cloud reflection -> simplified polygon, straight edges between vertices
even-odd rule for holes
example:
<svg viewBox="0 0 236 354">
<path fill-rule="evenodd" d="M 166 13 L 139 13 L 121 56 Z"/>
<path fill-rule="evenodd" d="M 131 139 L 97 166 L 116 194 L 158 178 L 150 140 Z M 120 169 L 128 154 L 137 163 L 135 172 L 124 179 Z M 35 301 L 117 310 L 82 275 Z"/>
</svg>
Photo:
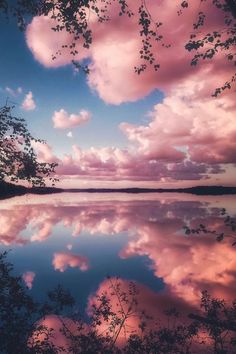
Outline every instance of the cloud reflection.
<svg viewBox="0 0 236 354">
<path fill-rule="evenodd" d="M 79 255 L 74 254 L 67 252 L 61 252 L 59 253 L 54 253 L 52 264 L 53 264 L 55 270 L 60 270 L 58 271 L 63 272 L 69 267 L 73 268 L 78 267 L 81 271 L 85 271 L 89 269 L 89 262 L 87 258 Z"/>
<path fill-rule="evenodd" d="M 22 278 L 23 279 L 25 283 L 28 288 L 28 289 L 32 289 L 34 279 L 36 275 L 35 272 L 29 271 L 25 271 L 27 272 L 23 273 Z"/>
<path fill-rule="evenodd" d="M 184 236 L 183 225 L 187 224 L 194 227 L 202 223 L 215 230 L 221 230 L 223 222 L 219 214 L 218 203 L 211 204 L 194 197 L 184 200 L 173 198 L 166 199 L 160 195 L 152 200 L 121 200 L 116 202 L 109 200 L 89 202 L 85 200 L 78 202 L 65 203 L 62 198 L 59 202 L 47 203 L 41 199 L 41 203 L 21 205 L 8 205 L 5 209 L 2 207 L 0 219 L 0 242 L 4 245 L 22 245 L 32 242 L 39 242 L 46 243 L 48 239 L 57 232 L 59 226 L 64 232 L 66 240 L 65 249 L 60 250 L 53 253 L 52 264 L 55 270 L 63 272 L 69 267 L 85 271 L 89 269 L 89 260 L 82 255 L 70 252 L 75 242 L 79 244 L 79 238 L 83 236 L 96 238 L 102 235 L 108 237 L 114 235 L 125 234 L 126 238 L 119 252 L 120 262 L 135 256 L 146 256 L 150 261 L 149 266 L 157 278 L 162 279 L 165 285 L 165 290 L 171 296 L 192 305 L 197 303 L 202 289 L 208 289 L 212 295 L 228 299 L 233 298 L 236 289 L 235 280 L 236 270 L 235 250 L 228 242 L 217 243 L 212 235 Z M 119 276 L 119 266 L 116 272 Z M 92 247 L 89 242 L 87 247 Z M 102 253 L 99 257 L 103 257 Z"/>
</svg>

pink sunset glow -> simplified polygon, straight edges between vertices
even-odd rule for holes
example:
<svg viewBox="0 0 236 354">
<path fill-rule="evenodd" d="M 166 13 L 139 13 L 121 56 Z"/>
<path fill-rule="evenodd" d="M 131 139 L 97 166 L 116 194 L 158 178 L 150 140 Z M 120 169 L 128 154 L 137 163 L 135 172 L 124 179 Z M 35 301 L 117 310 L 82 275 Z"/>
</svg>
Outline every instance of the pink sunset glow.
<svg viewBox="0 0 236 354">
<path fill-rule="evenodd" d="M 121 180 L 140 181 L 184 181 L 193 180 L 197 181 L 209 179 L 211 175 L 216 175 L 224 172 L 235 163 L 236 149 L 235 138 L 236 134 L 235 119 L 236 110 L 230 97 L 225 96 L 215 100 L 207 96 L 203 98 L 200 94 L 205 82 L 196 82 L 195 80 L 176 86 L 162 102 L 157 104 L 149 114 L 149 122 L 145 125 L 136 125 L 124 122 L 120 124 L 121 131 L 127 136 L 129 148 L 104 147 L 100 148 L 92 147 L 85 150 L 76 145 L 72 145 L 71 152 L 60 159 L 53 154 L 52 148 L 47 145 L 37 144 L 38 156 L 43 161 L 50 162 L 54 161 L 60 163 L 56 171 L 62 181 L 71 176 L 75 176 L 81 179 L 94 179 L 123 181 Z"/>
<path fill-rule="evenodd" d="M 146 4 L 155 21 L 160 20 L 163 24 L 159 30 L 164 39 L 159 43 L 152 43 L 160 68 L 156 73 L 150 65 L 140 76 L 134 72 L 134 67 L 140 64 L 139 52 L 141 45 L 138 23 L 138 2 L 128 2 L 135 16 L 118 16 L 117 5 L 114 1 L 109 10 L 110 21 L 103 23 L 98 22 L 95 15 L 91 14 L 90 23 L 93 34 L 93 43 L 89 49 L 84 49 L 78 40 L 76 44 L 78 54 L 72 59 L 88 59 L 90 72 L 87 78 L 87 84 L 106 103 L 116 105 L 144 98 L 155 89 L 165 92 L 163 102 L 157 102 L 148 113 L 148 120 L 143 124 L 135 124 L 125 120 L 117 126 L 127 138 L 127 146 L 122 148 L 103 144 L 82 148 L 78 140 L 72 143 L 71 152 L 57 157 L 53 147 L 38 147 L 40 157 L 48 162 L 54 161 L 60 163 L 56 172 L 60 179 L 61 186 L 87 186 L 94 187 L 98 179 L 103 187 L 111 185 L 110 181 L 115 181 L 117 186 L 136 186 L 140 183 L 146 186 L 165 184 L 184 186 L 199 184 L 215 184 L 223 178 L 224 184 L 235 184 L 232 174 L 235 168 L 236 145 L 235 140 L 236 132 L 235 121 L 236 109 L 233 89 L 227 90 L 215 100 L 210 94 L 233 74 L 233 67 L 225 64 L 223 56 L 218 54 L 213 60 L 201 62 L 194 68 L 190 64 L 193 55 L 184 48 L 192 31 L 193 19 L 198 10 L 198 2 L 191 2 L 190 6 L 178 16 L 179 4 L 170 0 L 166 1 L 149 0 Z M 51 30 L 53 23 L 51 19 L 41 16 L 33 19 L 26 32 L 26 41 L 36 60 L 48 68 L 57 68 L 71 64 L 71 57 L 68 46 L 72 36 L 65 31 L 57 33 Z M 70 114 L 63 108 L 54 112 L 52 119 L 55 128 L 64 129 L 75 127 L 89 121 L 91 114 L 87 111 Z M 205 32 L 224 26 L 223 16 L 220 10 L 214 8 L 207 2 L 202 2 L 201 9 L 206 15 Z M 52 57 L 59 49 L 61 53 L 52 60 Z M 66 134 L 73 139 L 72 131 Z"/>
<path fill-rule="evenodd" d="M 231 351 L 235 342 L 236 315 L 235 311 L 236 275 L 236 99 L 236 54 L 235 50 L 236 8 L 231 0 L 99 0 L 77 1 L 47 0 L 38 2 L 16 1 L 0 0 L 0 15 L 5 9 L 9 20 L 3 19 L 4 34 L 0 39 L 2 49 L 0 95 L 2 100 L 0 138 L 0 283 L 2 274 L 3 311 L 0 320 L 4 334 L 0 338 L 0 352 L 16 353 L 12 348 L 22 340 L 22 352 L 33 351 L 87 352 L 91 353 L 130 352 L 189 352 Z"/>
</svg>

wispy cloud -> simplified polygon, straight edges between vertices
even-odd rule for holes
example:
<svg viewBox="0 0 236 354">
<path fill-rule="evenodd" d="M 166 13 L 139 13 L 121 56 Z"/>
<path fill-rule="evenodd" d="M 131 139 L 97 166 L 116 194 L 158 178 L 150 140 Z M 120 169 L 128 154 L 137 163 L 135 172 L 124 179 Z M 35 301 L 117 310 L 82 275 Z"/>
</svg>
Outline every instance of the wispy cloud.
<svg viewBox="0 0 236 354">
<path fill-rule="evenodd" d="M 72 138 L 73 136 L 72 132 L 70 131 L 67 133 L 67 137 Z"/>
<path fill-rule="evenodd" d="M 33 96 L 33 94 L 30 90 L 26 95 L 23 101 L 21 106 L 24 110 L 29 111 L 33 110 L 37 107 L 36 106 Z"/>
<path fill-rule="evenodd" d="M 16 97 L 23 92 L 22 88 L 20 87 L 16 88 L 18 89 L 13 89 L 7 86 L 6 88 L 5 86 L 5 92 L 9 94 L 14 97 Z"/>
</svg>

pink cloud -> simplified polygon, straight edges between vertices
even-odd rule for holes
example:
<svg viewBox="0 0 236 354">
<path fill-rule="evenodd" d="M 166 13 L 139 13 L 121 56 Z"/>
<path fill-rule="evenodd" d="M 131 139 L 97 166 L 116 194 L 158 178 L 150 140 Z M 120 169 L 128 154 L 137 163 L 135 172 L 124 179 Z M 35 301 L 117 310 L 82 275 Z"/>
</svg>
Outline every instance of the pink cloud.
<svg viewBox="0 0 236 354">
<path fill-rule="evenodd" d="M 72 59 L 79 59 L 90 58 L 90 74 L 88 78 L 88 83 L 91 88 L 97 91 L 100 97 L 106 102 L 114 104 L 119 104 L 126 101 L 134 101 L 145 96 L 155 89 L 161 89 L 167 91 L 177 82 L 198 76 L 205 79 L 207 70 L 208 84 L 207 90 L 209 97 L 213 90 L 227 79 L 233 71 L 233 67 L 225 66 L 225 60 L 220 55 L 215 59 L 199 65 L 194 68 L 190 66 L 192 54 L 187 52 L 184 47 L 192 30 L 192 26 L 199 10 L 198 2 L 193 2 L 181 17 L 177 15 L 179 4 L 170 0 L 162 1 L 150 0 L 147 5 L 155 21 L 160 21 L 164 24 L 160 28 L 160 34 L 164 34 L 164 44 L 171 44 L 169 49 L 153 40 L 153 50 L 161 67 L 156 73 L 150 66 L 141 77 L 134 72 L 134 66 L 139 66 L 141 62 L 139 56 L 139 52 L 141 48 L 140 28 L 138 24 L 138 8 L 139 2 L 129 2 L 131 9 L 135 13 L 135 17 L 120 16 L 116 3 L 112 3 L 109 13 L 111 20 L 104 23 L 99 23 L 93 14 L 90 18 L 90 23 L 93 34 L 93 42 L 91 48 L 86 51 L 81 44 L 77 42 L 78 55 Z M 28 27 L 26 33 L 26 42 L 37 60 L 47 67 L 55 67 L 70 64 L 72 58 L 67 48 L 62 49 L 61 54 L 53 61 L 52 57 L 62 46 L 71 42 L 71 35 L 65 31 L 58 33 L 51 30 L 53 21 L 45 17 L 36 17 Z M 205 28 L 206 33 L 214 29 L 224 26 L 222 11 L 218 10 L 208 2 L 203 2 L 200 9 L 207 14 Z"/>
<path fill-rule="evenodd" d="M 39 17 L 34 17 L 31 23 L 27 28 L 26 33 L 26 38 L 27 44 L 36 59 L 42 64 L 47 67 L 57 67 L 67 65 L 71 62 L 71 56 L 69 48 L 62 48 L 62 46 L 72 42 L 72 37 L 67 31 L 63 31 L 59 33 L 52 30 L 52 29 L 56 24 L 56 22 L 45 16 L 41 16 Z M 79 49 L 80 55 L 74 59 L 82 59 L 86 57 L 87 53 L 86 49 L 80 48 L 75 49 Z M 61 51 L 61 55 L 54 55 L 59 52 L 57 51 Z"/>
<path fill-rule="evenodd" d="M 60 111 L 55 111 L 52 117 L 52 119 L 54 124 L 54 128 L 63 129 L 65 129 L 75 127 L 83 124 L 89 121 L 91 117 L 91 113 L 85 110 L 81 110 L 78 114 L 69 114 L 63 109 L 58 110 Z"/>
<path fill-rule="evenodd" d="M 36 107 L 35 101 L 34 100 L 33 95 L 31 91 L 29 91 L 26 95 L 23 101 L 21 106 L 24 110 L 29 111 L 34 110 Z"/>
<path fill-rule="evenodd" d="M 71 235 L 75 237 L 85 230 L 94 235 L 98 233 L 108 235 L 118 233 L 128 228 L 128 221 L 122 217 L 121 212 L 117 210 L 106 211 L 110 204 L 106 204 L 100 207 L 96 204 L 88 205 L 83 205 L 70 207 L 56 203 L 53 207 L 44 200 L 41 204 L 20 205 L 18 206 L 15 205 L 11 208 L 5 208 L 1 209 L 0 222 L 0 243 L 6 246 L 17 244 L 22 245 L 32 242 L 46 242 L 49 237 L 53 234 L 53 228 L 61 222 L 65 228 L 72 228 Z M 55 259 L 64 262 L 69 262 L 74 260 L 75 264 L 81 260 L 81 266 L 83 266 L 83 256 L 81 259 L 69 254 L 60 253 Z M 30 238 L 25 238 L 24 233 L 28 227 L 32 230 Z M 72 249 L 73 245 L 68 243 L 68 250 Z"/>
<path fill-rule="evenodd" d="M 104 147 L 98 148 L 92 147 L 86 150 L 82 150 L 76 145 L 72 145 L 72 152 L 60 159 L 54 156 L 52 149 L 47 145 L 39 144 L 35 145 L 40 160 L 48 162 L 58 162 L 59 165 L 56 172 L 60 176 L 75 176 L 82 178 L 109 180 L 152 181 L 160 181 L 164 179 L 169 181 L 188 180 L 198 180 L 208 178 L 213 174 L 219 174 L 224 172 L 226 164 L 235 163 L 236 149 L 235 139 L 236 131 L 234 119 L 235 115 L 235 108 L 230 97 L 224 96 L 215 101 L 208 96 L 202 97 L 201 93 L 205 87 L 205 83 L 201 81 L 191 80 L 177 86 L 159 103 L 154 106 L 153 110 L 149 115 L 149 122 L 144 125 L 136 125 L 124 122 L 120 124 L 120 128 L 130 143 L 128 148 Z"/>
<path fill-rule="evenodd" d="M 128 101 L 133 101 L 145 96 L 155 89 L 162 89 L 166 95 L 163 101 L 155 105 L 151 114 L 149 124 L 137 125 L 124 122 L 119 126 L 130 142 L 128 148 L 121 149 L 113 147 L 93 148 L 83 150 L 76 146 L 72 146 L 72 152 L 59 159 L 53 153 L 49 145 L 39 150 L 40 156 L 50 162 L 55 161 L 59 163 L 57 174 L 63 179 L 67 176 L 81 179 L 123 181 L 158 181 L 171 182 L 181 180 L 189 181 L 209 179 L 214 174 L 220 174 L 227 170 L 226 164 L 236 165 L 235 101 L 233 92 L 227 92 L 218 99 L 211 98 L 212 91 L 223 82 L 225 77 L 229 77 L 233 70 L 230 66 L 226 67 L 224 58 L 220 55 L 215 59 L 199 65 L 195 69 L 190 66 L 192 54 L 183 49 L 192 29 L 192 24 L 198 11 L 198 3 L 193 2 L 181 17 L 177 15 L 178 5 L 170 0 L 150 0 L 147 5 L 153 15 L 154 21 L 159 20 L 164 23 L 160 28 L 160 34 L 164 34 L 164 42 L 171 45 L 170 49 L 153 42 L 153 51 L 157 54 L 161 69 L 155 73 L 150 67 L 140 76 L 134 73 L 134 66 L 140 64 L 139 51 L 141 47 L 137 17 L 138 2 L 130 2 L 130 6 L 136 15 L 130 19 L 125 16 L 119 16 L 115 2 L 110 9 L 111 20 L 103 24 L 98 22 L 92 13 L 90 20 L 93 33 L 93 43 L 89 50 L 83 49 L 80 42 L 76 43 L 79 54 L 72 59 L 90 59 L 88 83 L 105 102 L 116 104 Z M 53 21 L 46 17 L 34 17 L 26 32 L 26 40 L 36 59 L 47 67 L 57 67 L 71 63 L 71 56 L 67 48 L 63 48 L 60 55 L 53 61 L 52 56 L 65 44 L 71 42 L 71 35 L 65 31 L 59 34 L 52 31 Z M 53 113 L 54 128 L 64 129 L 74 127 L 87 120 L 89 114 L 69 114 L 62 109 Z M 216 9 L 208 2 L 203 2 L 200 7 L 207 15 L 205 30 L 210 31 L 223 25 L 222 11 Z"/>
<path fill-rule="evenodd" d="M 174 88 L 163 101 L 155 106 L 154 110 L 151 114 L 151 120 L 149 124 L 144 126 L 138 126 L 126 123 L 122 123 L 120 127 L 130 141 L 138 146 L 139 151 L 145 156 L 158 161 L 162 159 L 177 161 L 187 157 L 193 162 L 210 164 L 225 163 L 235 163 L 236 146 L 234 136 L 235 138 L 236 131 L 234 118 L 236 113 L 235 108 L 227 97 L 222 97 L 218 100 L 214 100 L 207 96 L 205 98 L 197 96 L 205 86 L 204 82 L 188 81 Z"/>
<path fill-rule="evenodd" d="M 187 224 L 191 227 L 197 227 L 200 223 L 218 232 L 229 233 L 217 211 L 221 206 L 218 199 L 205 197 L 204 201 L 209 204 L 202 204 L 199 197 L 181 195 L 181 200 L 175 195 L 168 196 L 168 200 L 162 196 L 152 195 L 149 200 L 142 200 L 142 195 L 139 200 L 134 200 L 129 196 L 120 201 L 114 196 L 109 200 L 94 200 L 82 199 L 78 202 L 77 196 L 63 194 L 59 196 L 51 196 L 40 200 L 41 196 L 29 199 L 30 204 L 20 205 L 13 203 L 12 207 L 2 206 L 0 221 L 1 230 L 0 235 L 0 242 L 9 245 L 16 243 L 22 246 L 25 242 L 24 231 L 33 229 L 38 236 L 38 241 L 46 242 L 47 238 L 51 236 L 55 227 L 61 223 L 68 230 L 70 237 L 67 244 L 68 250 L 54 253 L 52 263 L 54 269 L 63 272 L 69 267 L 85 271 L 89 269 L 89 262 L 86 257 L 70 252 L 74 237 L 78 237 L 81 233 L 85 233 L 89 237 L 97 237 L 97 235 L 116 235 L 122 233 L 127 234 L 127 242 L 119 256 L 124 259 L 136 256 L 147 256 L 151 262 L 151 268 L 155 276 L 162 279 L 165 285 L 165 290 L 170 296 L 186 303 L 190 306 L 194 306 L 198 301 L 201 289 L 208 289 L 213 296 L 231 300 L 234 296 L 236 289 L 235 280 L 236 270 L 235 250 L 231 245 L 231 239 L 226 239 L 223 243 L 218 243 L 213 235 L 184 236 L 183 231 L 183 225 Z M 24 277 L 30 282 L 32 274 Z M 235 208 L 232 203 L 232 214 Z M 231 202 L 229 198 L 228 203 L 229 208 Z"/>
<path fill-rule="evenodd" d="M 235 288 L 235 268 L 236 264 L 234 256 L 234 249 L 227 243 L 221 244 L 215 241 L 214 237 L 210 236 L 202 235 L 186 237 L 176 234 L 176 230 L 183 228 L 183 221 L 170 214 L 168 220 L 161 217 L 153 221 L 138 228 L 136 240 L 131 240 L 119 255 L 123 258 L 145 255 L 152 261 L 152 268 L 156 276 L 163 279 L 166 287 L 170 293 L 192 305 L 197 304 L 201 293 L 202 289 L 207 289 L 214 296 L 225 299 L 232 300 L 234 296 Z M 218 218 L 209 217 L 207 221 L 207 226 L 211 229 L 217 230 L 223 224 Z M 196 217 L 190 218 L 190 225 L 199 225 L 206 218 Z"/>
<path fill-rule="evenodd" d="M 54 253 L 53 262 L 52 261 L 55 270 L 59 270 L 60 272 L 64 272 L 67 268 L 68 266 L 73 268 L 77 267 L 82 271 L 87 271 L 89 268 L 88 258 L 78 255 L 72 254 L 68 252 L 56 252 L 58 253 Z"/>
<path fill-rule="evenodd" d="M 131 335 L 144 335 L 151 330 L 159 329 L 163 326 L 168 326 L 170 320 L 163 311 L 177 308 L 180 313 L 180 320 L 176 319 L 177 323 L 183 321 L 185 325 L 189 323 L 188 313 L 196 311 L 196 308 L 166 293 L 154 291 L 148 287 L 136 282 L 131 283 L 124 279 L 111 278 L 100 283 L 98 288 L 95 293 L 91 294 L 88 301 L 87 311 L 89 316 L 93 314 L 92 310 L 92 306 L 97 307 L 98 311 L 101 315 L 98 323 L 92 321 L 92 325 L 68 318 L 54 315 L 49 315 L 39 321 L 36 325 L 45 327 L 52 330 L 53 335 L 49 337 L 49 343 L 62 348 L 64 353 L 69 354 L 73 343 L 69 335 L 65 336 L 65 328 L 77 341 L 77 347 L 79 348 L 80 335 L 82 340 L 84 335 L 94 336 L 94 330 L 98 336 L 114 339 L 114 333 L 117 333 L 116 346 L 122 348 L 126 343 Z M 36 329 L 29 341 L 30 348 L 36 343 L 37 345 L 45 339 L 47 335 Z M 99 308 L 101 304 L 97 297 L 107 298 L 110 308 L 108 309 L 114 313 L 111 316 L 102 314 Z M 123 319 L 123 312 L 128 313 L 128 305 L 132 303 L 132 312 L 125 321 L 120 332 L 119 330 L 120 324 Z M 125 301 L 120 304 L 112 285 L 122 293 Z M 132 292 L 135 288 L 134 296 L 138 303 L 132 302 Z M 145 325 L 144 332 L 141 331 L 142 321 L 145 320 Z M 115 321 L 115 317 L 120 320 Z"/>
<path fill-rule="evenodd" d="M 46 143 L 36 142 L 32 142 L 32 145 L 34 149 L 37 154 L 38 160 L 40 162 L 54 163 L 58 163 L 60 161 L 53 153 L 52 147 L 51 147 Z"/>
<path fill-rule="evenodd" d="M 65 336 L 64 332 L 66 327 L 69 333 L 73 333 L 74 336 L 86 334 L 88 330 L 88 326 L 83 323 L 69 318 L 56 315 L 48 315 L 43 318 L 37 322 L 36 328 L 28 342 L 29 347 L 31 348 L 35 346 L 37 348 L 41 344 L 43 349 L 45 341 L 54 347 L 59 348 L 66 354 L 71 354 L 71 342 L 69 338 Z M 46 333 L 42 330 L 42 326 L 47 329 L 52 330 L 52 335 L 48 338 Z"/>
<path fill-rule="evenodd" d="M 193 311 L 194 306 L 188 304 L 168 292 L 156 292 L 144 285 L 137 282 L 132 282 L 132 285 L 125 279 L 110 278 L 100 283 L 96 293 L 90 296 L 88 303 L 87 311 L 89 315 L 92 314 L 93 305 L 99 308 L 100 303 L 98 300 L 98 296 L 108 298 L 110 309 L 120 321 L 114 322 L 113 332 L 118 331 L 119 325 L 123 318 L 123 313 L 128 313 L 128 309 L 131 303 L 132 305 L 132 310 L 131 315 L 127 317 L 125 324 L 119 332 L 116 344 L 120 347 L 123 346 L 131 335 L 143 335 L 152 329 L 158 328 L 158 324 L 167 325 L 168 320 L 164 312 L 172 308 L 177 308 L 185 322 L 188 322 L 187 314 Z M 98 334 L 103 335 L 104 332 L 111 335 L 114 333 L 109 331 L 110 324 L 113 320 L 112 315 L 106 318 L 101 316 L 101 321 L 96 327 Z M 140 325 L 145 317 L 144 314 L 150 317 L 144 320 L 146 325 L 143 334 Z M 118 300 L 117 294 L 122 294 Z M 118 301 L 121 299 L 126 299 L 122 302 Z"/>
<path fill-rule="evenodd" d="M 174 162 L 175 157 L 183 156 L 183 153 L 176 152 L 176 156 L 172 156 L 172 161 L 167 162 L 163 159 L 167 155 L 162 155 L 163 161 L 154 160 L 153 158 L 149 158 L 142 154 L 134 154 L 121 149 L 113 148 L 106 148 L 115 153 L 106 160 L 103 159 L 103 154 L 104 150 L 99 148 L 92 148 L 81 152 L 80 158 L 74 154 L 70 155 L 66 155 L 61 159 L 57 160 L 59 164 L 56 170 L 56 174 L 60 177 L 61 181 L 68 176 L 73 176 L 79 179 L 88 179 L 92 181 L 93 178 L 105 181 L 113 180 L 114 181 L 120 181 L 124 180 L 131 181 L 160 181 L 163 179 L 176 180 L 198 180 L 203 178 L 207 178 L 210 165 L 201 163 L 197 163 L 186 160 Z M 210 173 L 219 173 L 223 171 L 221 167 L 217 169 L 212 169 Z M 126 160 L 121 160 L 119 156 L 125 155 L 126 153 Z M 167 158 L 171 159 L 170 154 Z"/>
<path fill-rule="evenodd" d="M 34 222 L 34 227 L 37 228 L 37 232 L 34 233 L 31 237 L 31 241 L 34 242 L 36 241 L 41 242 L 45 241 L 51 234 L 53 226 L 53 224 L 52 220 L 45 218 L 42 219 L 42 220 L 39 218 L 38 217 L 36 225 Z"/>
<path fill-rule="evenodd" d="M 141 147 L 134 152 L 130 150 L 111 147 L 112 148 L 91 148 L 87 150 L 81 150 L 78 146 L 74 145 L 72 155 L 66 155 L 60 161 L 56 173 L 64 178 L 68 175 L 92 179 L 93 177 L 97 179 L 106 180 L 112 179 L 117 181 L 121 180 L 142 181 L 159 181 L 163 178 L 169 178 L 173 180 L 185 179 L 187 180 L 200 179 L 206 177 L 208 172 L 209 166 L 206 164 L 192 162 L 186 159 L 186 153 L 174 149 L 170 147 L 169 151 L 161 147 L 158 153 L 152 152 L 147 153 Z M 215 173 L 219 173 L 222 170 L 215 170 Z M 174 153 L 171 155 L 171 150 Z"/>
<path fill-rule="evenodd" d="M 25 272 L 22 276 L 22 277 L 26 285 L 29 289 L 32 289 L 34 279 L 36 275 L 35 273 L 31 271 L 29 271 Z"/>
<path fill-rule="evenodd" d="M 31 216 L 27 208 L 21 207 L 16 207 L 18 208 L 1 210 L 0 219 L 0 244 L 7 246 L 15 244 L 20 245 L 26 245 L 29 241 L 20 234 L 23 232 L 30 221 Z"/>
</svg>

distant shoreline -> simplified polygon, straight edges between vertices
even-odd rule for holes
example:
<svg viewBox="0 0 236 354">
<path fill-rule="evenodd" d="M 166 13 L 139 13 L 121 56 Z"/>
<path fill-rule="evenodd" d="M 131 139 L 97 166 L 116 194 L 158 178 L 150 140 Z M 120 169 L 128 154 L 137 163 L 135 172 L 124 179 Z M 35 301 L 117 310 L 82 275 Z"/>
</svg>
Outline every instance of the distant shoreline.
<svg viewBox="0 0 236 354">
<path fill-rule="evenodd" d="M 119 193 L 139 194 L 142 193 L 185 193 L 199 195 L 227 195 L 232 194 L 232 195 L 236 194 L 236 187 L 213 186 L 194 186 L 196 187 L 184 188 L 102 188 L 96 189 L 98 188 L 78 189 L 64 189 L 63 192 L 76 193 Z"/>
<path fill-rule="evenodd" d="M 131 194 L 154 193 L 185 193 L 197 195 L 236 195 L 236 187 L 212 186 L 198 186 L 187 188 L 97 188 L 75 189 L 66 189 L 50 187 L 38 187 L 28 188 L 23 186 L 11 184 L 12 183 L 0 182 L 0 199 L 4 199 L 12 197 L 17 196 L 28 194 L 43 194 L 68 193 L 124 193 Z"/>
</svg>

